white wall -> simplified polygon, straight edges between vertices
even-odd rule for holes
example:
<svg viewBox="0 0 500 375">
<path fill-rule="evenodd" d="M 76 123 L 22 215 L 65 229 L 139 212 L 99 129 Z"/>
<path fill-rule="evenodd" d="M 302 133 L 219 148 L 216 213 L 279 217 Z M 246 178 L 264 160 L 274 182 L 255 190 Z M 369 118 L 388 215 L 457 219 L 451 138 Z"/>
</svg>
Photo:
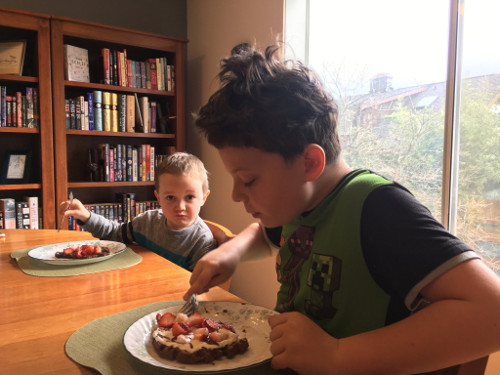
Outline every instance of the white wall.
<svg viewBox="0 0 500 375">
<path fill-rule="evenodd" d="M 201 158 L 210 173 L 210 183 L 211 193 L 201 213 L 203 218 L 221 223 L 236 234 L 254 220 L 246 213 L 243 206 L 232 201 L 231 196 L 232 181 L 220 161 L 216 150 L 200 136 L 194 126 L 194 121 L 189 114 L 197 111 L 218 87 L 217 76 L 220 59 L 228 55 L 232 47 L 243 42 L 255 43 L 261 48 L 283 38 L 284 0 L 187 0 L 187 35 L 189 42 L 187 48 L 187 107 L 188 113 L 186 134 L 187 138 L 187 150 Z M 278 286 L 276 279 L 273 256 L 266 259 L 242 263 L 238 268 L 231 282 L 231 292 L 255 304 L 267 307 L 274 307 L 276 293 Z"/>
</svg>

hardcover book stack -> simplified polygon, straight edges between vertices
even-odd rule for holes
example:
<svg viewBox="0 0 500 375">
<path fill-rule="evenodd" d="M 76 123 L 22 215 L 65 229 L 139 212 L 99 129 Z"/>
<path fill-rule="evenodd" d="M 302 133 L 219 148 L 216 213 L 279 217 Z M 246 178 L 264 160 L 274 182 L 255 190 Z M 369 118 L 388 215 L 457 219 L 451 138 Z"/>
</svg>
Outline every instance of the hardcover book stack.
<svg viewBox="0 0 500 375">
<path fill-rule="evenodd" d="M 43 228 L 41 207 L 39 207 L 37 196 L 31 196 L 29 197 L 24 197 L 22 201 L 17 201 L 12 198 L 4 198 L 0 199 L 0 229 L 39 229 Z"/>
<path fill-rule="evenodd" d="M 0 86 L 0 127 L 7 127 L 38 128 L 39 124 L 38 97 L 38 89 L 31 87 L 27 87 L 23 91 L 5 86 Z"/>
</svg>

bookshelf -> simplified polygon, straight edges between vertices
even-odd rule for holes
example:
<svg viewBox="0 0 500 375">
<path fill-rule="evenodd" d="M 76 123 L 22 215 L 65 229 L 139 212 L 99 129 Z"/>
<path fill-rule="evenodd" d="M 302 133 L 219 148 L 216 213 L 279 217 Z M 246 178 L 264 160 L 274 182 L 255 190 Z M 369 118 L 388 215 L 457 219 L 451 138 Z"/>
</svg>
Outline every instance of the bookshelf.
<svg viewBox="0 0 500 375">
<path fill-rule="evenodd" d="M 8 152 L 23 152 L 28 150 L 31 156 L 28 161 L 29 173 L 22 182 L 11 181 L 0 184 L 0 198 L 12 198 L 20 202 L 27 196 L 38 196 L 38 206 L 42 209 L 42 222 L 44 228 L 55 228 L 55 192 L 52 111 L 50 44 L 50 17 L 46 15 L 16 10 L 0 7 L 0 43 L 15 41 L 25 41 L 26 49 L 21 75 L 0 74 L 0 86 L 5 86 L 7 96 L 15 96 L 18 91 L 24 96 L 28 87 L 37 90 L 38 97 L 37 114 L 37 127 L 32 128 L 20 126 L 10 127 L 4 126 L 0 127 L 0 166 L 3 175 L 5 161 Z"/>
<path fill-rule="evenodd" d="M 154 181 L 112 181 L 91 180 L 89 169 L 89 151 L 103 144 L 107 144 L 111 146 L 124 145 L 139 149 L 142 145 L 147 144 L 154 147 L 156 154 L 167 154 L 175 150 L 185 150 L 185 92 L 184 77 L 186 40 L 145 32 L 60 17 L 51 17 L 51 63 L 52 70 L 55 176 L 56 193 L 55 198 L 56 206 L 67 197 L 70 191 L 85 204 L 91 204 L 105 202 L 114 202 L 116 194 L 124 192 L 134 192 L 139 201 L 153 200 Z M 95 91 L 108 92 L 112 94 L 134 96 L 138 98 L 147 97 L 149 102 L 154 102 L 162 108 L 162 114 L 168 119 L 166 132 L 148 132 L 100 130 L 82 130 L 78 128 L 69 128 L 66 122 L 67 100 Z M 126 84 L 107 84 L 103 65 L 103 49 L 114 51 L 126 51 L 126 57 L 131 60 L 140 62 L 155 58 L 164 58 L 172 66 L 175 73 L 175 86 L 169 90 Z M 88 51 L 89 72 L 90 82 L 71 81 L 66 79 L 64 61 L 64 47 L 65 43 Z M 57 223 L 62 218 L 57 214 Z"/>
</svg>

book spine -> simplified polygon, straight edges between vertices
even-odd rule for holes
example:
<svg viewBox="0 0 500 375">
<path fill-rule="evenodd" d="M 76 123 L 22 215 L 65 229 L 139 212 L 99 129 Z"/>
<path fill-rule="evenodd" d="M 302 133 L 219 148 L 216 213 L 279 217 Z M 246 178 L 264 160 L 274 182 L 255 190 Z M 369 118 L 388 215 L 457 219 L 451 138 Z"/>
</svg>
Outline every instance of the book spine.
<svg viewBox="0 0 500 375">
<path fill-rule="evenodd" d="M 70 129 L 75 129 L 77 128 L 76 121 L 76 104 L 75 100 L 71 99 L 68 99 L 69 103 L 70 119 Z"/>
<path fill-rule="evenodd" d="M 3 212 L 3 229 L 16 229 L 16 213 L 15 200 L 11 198 L 2 198 L 0 201 L 0 211 Z"/>
<path fill-rule="evenodd" d="M 162 70 L 161 66 L 162 66 L 160 58 L 156 58 L 156 64 L 157 78 L 157 82 L 158 90 L 162 91 L 166 89 L 164 87 L 163 84 L 163 77 Z"/>
<path fill-rule="evenodd" d="M 132 182 L 133 180 L 133 155 L 133 151 L 132 144 L 131 146 L 130 144 L 126 146 L 126 181 Z"/>
<path fill-rule="evenodd" d="M 156 63 L 156 59 L 154 58 L 149 58 L 148 61 L 150 73 L 150 75 L 151 89 L 156 90 L 158 90 L 157 73 Z"/>
<path fill-rule="evenodd" d="M 120 62 L 121 82 L 121 86 L 125 87 L 127 86 L 127 82 L 126 63 L 125 54 L 122 50 L 122 52 L 120 52 Z"/>
<path fill-rule="evenodd" d="M 138 181 L 138 152 L 137 148 L 133 147 L 132 152 L 132 181 L 134 182 Z"/>
<path fill-rule="evenodd" d="M 27 122 L 28 128 L 34 128 L 34 122 L 33 124 L 34 119 L 33 104 L 33 88 L 31 87 L 27 87 L 26 89 L 26 93 L 27 109 L 26 107 L 27 113 Z"/>
<path fill-rule="evenodd" d="M 135 128 L 135 96 L 133 95 L 127 95 L 126 100 L 126 131 L 129 132 L 133 133 Z"/>
<path fill-rule="evenodd" d="M 93 96 L 94 96 L 92 92 L 88 92 L 86 95 L 88 104 L 88 122 L 89 126 L 88 130 L 93 131 L 94 129 L 94 109 Z"/>
<path fill-rule="evenodd" d="M 33 88 L 33 108 L 34 128 L 38 128 L 40 120 L 39 109 L 38 89 L 37 88 Z"/>
<path fill-rule="evenodd" d="M 84 120 L 85 126 L 85 130 L 90 130 L 89 127 L 89 104 L 87 100 L 84 100 L 84 116 L 85 122 Z"/>
<path fill-rule="evenodd" d="M 121 149 L 121 158 L 122 156 L 121 162 L 122 180 L 120 181 L 127 181 L 127 148 L 125 144 L 122 144 L 120 145 Z"/>
<path fill-rule="evenodd" d="M 82 129 L 81 124 L 81 103 L 79 98 L 75 98 L 74 100 L 75 106 L 75 129 L 81 130 Z"/>
<path fill-rule="evenodd" d="M 103 129 L 103 125 L 102 104 L 102 91 L 98 90 L 93 91 L 94 111 L 94 126 L 96 131 L 102 131 Z"/>
<path fill-rule="evenodd" d="M 103 74 L 103 80 L 104 84 L 111 84 L 110 60 L 110 50 L 107 48 L 102 48 L 101 52 L 102 54 Z"/>
<path fill-rule="evenodd" d="M 65 128 L 67 129 L 71 129 L 70 114 L 70 101 L 69 99 L 65 99 Z"/>
<path fill-rule="evenodd" d="M 7 113 L 6 118 L 7 116 L 6 122 L 6 126 L 8 127 L 12 127 L 12 97 L 9 95 L 7 95 L 6 98 L 6 109 Z"/>
<path fill-rule="evenodd" d="M 115 159 L 114 161 L 115 154 L 115 150 L 113 146 L 110 146 L 108 149 L 108 153 L 107 151 L 109 162 L 109 180 L 106 181 L 113 182 L 115 181 Z"/>
<path fill-rule="evenodd" d="M 150 146 L 150 181 L 155 181 L 155 146 Z"/>
<path fill-rule="evenodd" d="M 128 59 L 127 60 L 127 86 L 129 87 L 133 87 L 133 79 L 132 64 L 132 60 Z"/>
<path fill-rule="evenodd" d="M 39 229 L 38 222 L 38 197 L 36 196 L 31 196 L 29 197 L 25 197 L 29 207 L 29 225 L 30 229 Z"/>
<path fill-rule="evenodd" d="M 109 92 L 103 92 L 102 95 L 102 101 L 103 123 L 103 130 L 106 131 L 111 131 L 111 93 Z"/>
<path fill-rule="evenodd" d="M 117 144 L 115 149 L 115 153 L 116 157 L 115 156 L 116 161 L 115 166 L 115 181 L 120 182 L 124 181 L 123 180 L 122 159 L 122 149 L 121 144 Z"/>
<path fill-rule="evenodd" d="M 111 130 L 114 132 L 118 132 L 119 126 L 118 105 L 118 94 L 116 93 L 111 93 Z"/>
<path fill-rule="evenodd" d="M 7 121 L 6 114 L 6 86 L 0 86 L 0 123 L 1 127 L 6 127 L 6 119 Z"/>
<path fill-rule="evenodd" d="M 141 181 L 147 181 L 147 176 L 146 157 L 147 153 L 146 152 L 146 144 L 142 144 L 141 147 Z"/>
<path fill-rule="evenodd" d="M 143 123 L 144 130 L 142 131 L 145 133 L 149 133 L 150 131 L 150 126 L 149 111 L 150 113 L 149 104 L 149 99 L 147 96 L 143 96 L 142 98 L 141 96 L 141 111 Z"/>
<path fill-rule="evenodd" d="M 110 146 L 107 142 L 104 146 L 105 146 L 105 180 L 106 182 L 110 182 Z"/>
<path fill-rule="evenodd" d="M 85 99 L 83 95 L 82 95 L 78 97 L 78 99 L 80 106 L 80 129 L 83 130 L 88 130 L 85 126 Z"/>
<path fill-rule="evenodd" d="M 12 119 L 12 125 L 13 127 L 17 127 L 17 100 L 16 96 L 12 96 L 12 115 L 11 113 Z"/>
<path fill-rule="evenodd" d="M 125 94 L 119 94 L 118 97 L 118 131 L 121 132 L 126 132 L 127 130 L 127 95 Z"/>
<path fill-rule="evenodd" d="M 113 62 L 113 85 L 119 85 L 119 81 L 118 72 L 119 72 L 118 65 L 118 55 L 117 50 L 112 50 Z"/>
<path fill-rule="evenodd" d="M 145 146 L 146 164 L 146 181 L 151 181 L 151 148 L 150 144 L 146 144 Z"/>
<path fill-rule="evenodd" d="M 157 133 L 157 105 L 156 101 L 151 101 L 150 106 L 150 117 L 149 115 L 150 120 L 150 124 L 151 124 L 150 128 L 150 132 L 153 133 Z"/>
</svg>

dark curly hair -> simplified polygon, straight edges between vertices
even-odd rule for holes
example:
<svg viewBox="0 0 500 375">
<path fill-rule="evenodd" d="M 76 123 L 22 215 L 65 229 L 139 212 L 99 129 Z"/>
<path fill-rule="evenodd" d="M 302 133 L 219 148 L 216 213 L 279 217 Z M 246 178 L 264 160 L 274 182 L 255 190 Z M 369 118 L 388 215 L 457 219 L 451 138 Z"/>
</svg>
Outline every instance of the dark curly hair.
<svg viewBox="0 0 500 375">
<path fill-rule="evenodd" d="M 221 82 L 221 88 L 211 96 L 207 104 L 201 108 L 196 119 L 196 125 L 205 135 L 209 143 L 219 149 L 227 146 L 244 147 L 253 147 L 268 152 L 281 154 L 287 161 L 302 153 L 306 145 L 313 143 L 321 146 L 325 151 L 327 163 L 336 161 L 341 150 L 337 129 L 337 106 L 334 100 L 326 91 L 315 73 L 300 62 L 289 60 L 282 60 L 277 57 L 280 47 L 276 45 L 267 47 L 264 54 L 245 43 L 233 47 L 231 55 L 221 60 L 221 70 L 218 76 Z"/>
</svg>

